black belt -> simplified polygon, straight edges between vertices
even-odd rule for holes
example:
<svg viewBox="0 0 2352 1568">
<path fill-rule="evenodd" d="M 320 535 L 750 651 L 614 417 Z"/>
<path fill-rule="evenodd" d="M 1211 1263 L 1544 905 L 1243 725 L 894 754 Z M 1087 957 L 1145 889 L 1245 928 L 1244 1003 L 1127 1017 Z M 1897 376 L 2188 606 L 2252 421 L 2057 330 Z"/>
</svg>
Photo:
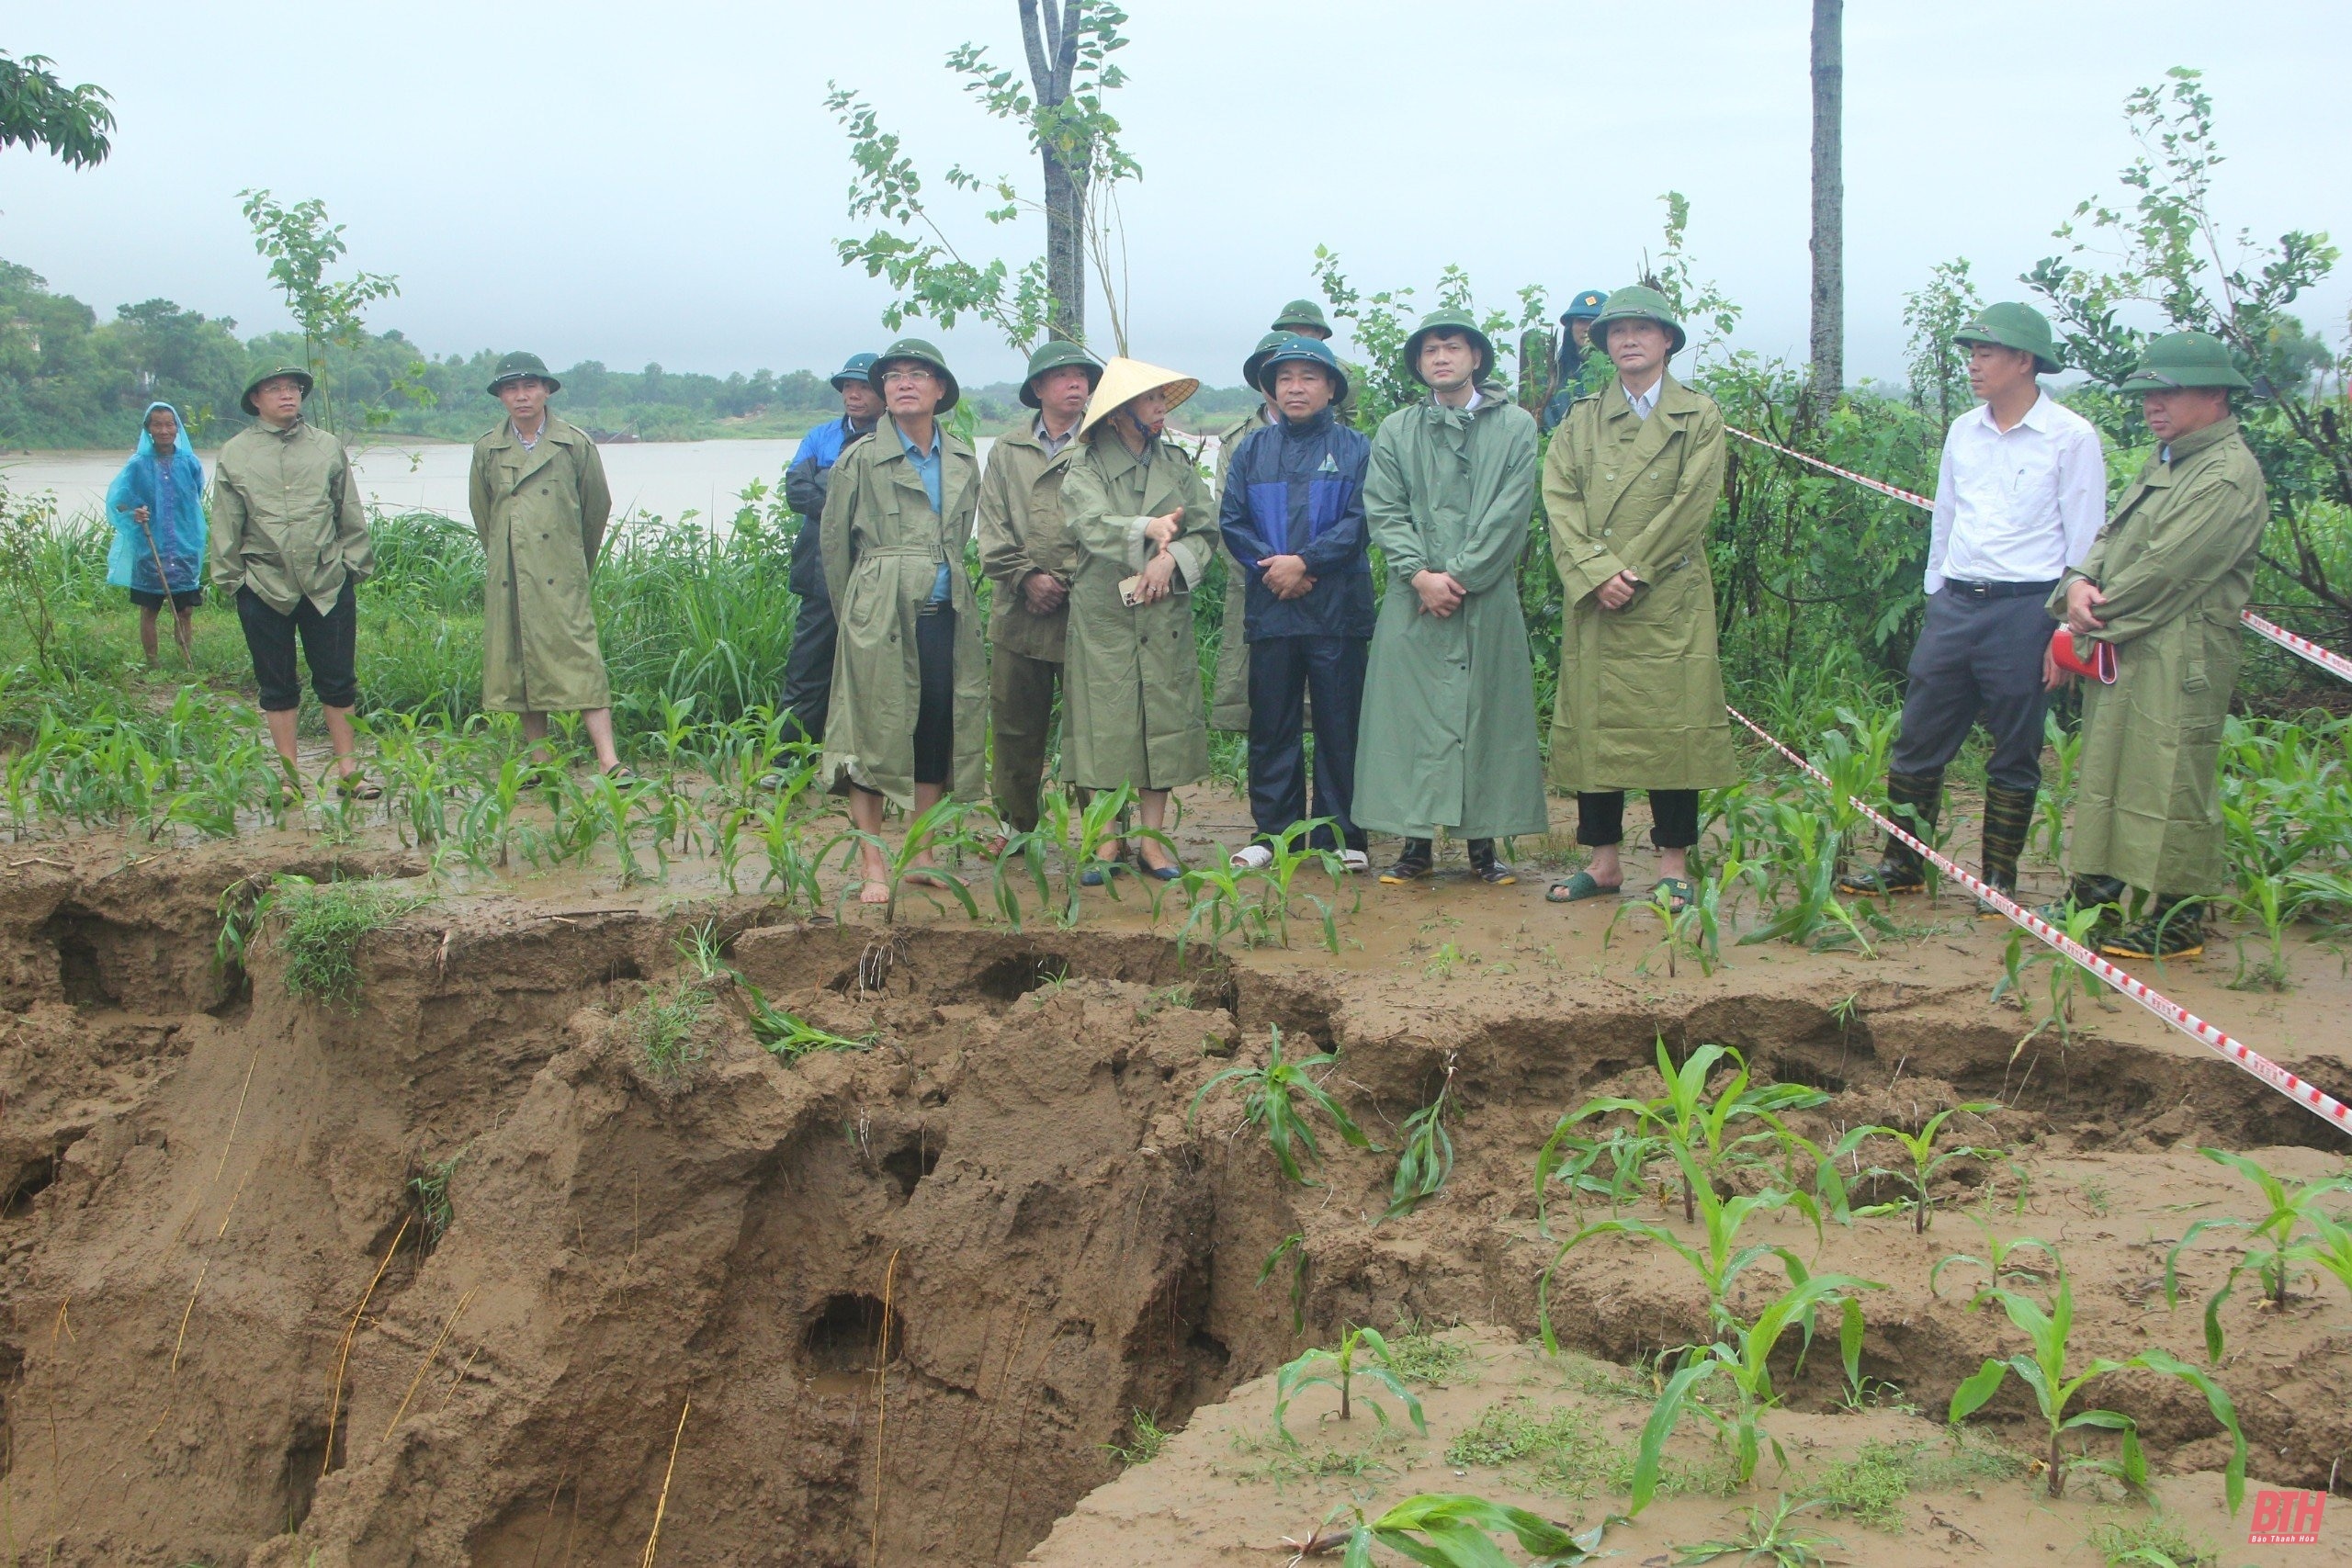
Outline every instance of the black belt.
<svg viewBox="0 0 2352 1568">
<path fill-rule="evenodd" d="M 2059 579 L 2038 581 L 1970 581 L 1948 579 L 1944 586 L 1946 591 L 1961 598 L 1986 600 L 2030 596 L 2046 597 L 2057 587 Z"/>
</svg>

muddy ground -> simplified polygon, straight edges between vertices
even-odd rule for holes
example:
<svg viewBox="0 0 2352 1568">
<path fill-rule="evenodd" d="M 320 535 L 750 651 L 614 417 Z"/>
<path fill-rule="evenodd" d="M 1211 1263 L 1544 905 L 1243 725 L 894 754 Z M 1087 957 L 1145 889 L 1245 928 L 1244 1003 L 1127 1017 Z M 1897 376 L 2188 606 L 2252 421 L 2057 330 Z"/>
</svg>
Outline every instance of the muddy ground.
<svg viewBox="0 0 2352 1568">
<path fill-rule="evenodd" d="M 1670 1496 L 1623 1538 L 1632 1562 L 1724 1531 L 1819 1462 L 1904 1432 L 1932 1440 L 1957 1381 L 2022 1340 L 1932 1265 L 1982 1243 L 1960 1204 L 2063 1247 L 2077 1296 L 2079 1354 L 2202 1353 L 2196 1306 L 2227 1270 L 2221 1244 L 2188 1267 L 2188 1304 L 2165 1310 L 2163 1256 L 2192 1219 L 2245 1213 L 2253 1190 L 2195 1152 L 2215 1143 L 2303 1178 L 2339 1168 L 2343 1141 L 2279 1096 L 2132 1008 L 2085 1005 L 2063 1044 L 1990 996 L 2006 937 L 1951 898 L 1902 911 L 1910 933 L 1872 958 L 1747 947 L 1712 976 L 1676 973 L 1608 907 L 1547 908 L 1540 885 L 1363 887 L 1337 956 L 1311 948 L 1180 952 L 1133 887 L 1076 928 L 980 926 L 917 908 L 898 931 L 793 918 L 685 864 L 650 888 L 570 873 L 440 894 L 359 947 L 356 1007 L 295 1001 L 266 942 L 245 972 L 213 962 L 221 889 L 257 871 L 422 879 L 413 851 L 265 835 L 161 852 L 103 837 L 10 845 L 0 911 L 0 1371 L 6 1377 L 0 1525 L 12 1561 L 80 1564 L 624 1564 L 678 1563 L 1280 1562 L 1279 1540 L 1347 1503 L 1375 1512 L 1416 1490 L 1469 1489 L 1597 1521 L 1609 1505 L 1513 1469 L 1450 1466 L 1445 1445 L 1505 1394 L 1564 1398 L 1561 1365 L 1530 1355 L 1539 1273 L 1553 1258 L 1529 1184 L 1535 1154 L 1561 1113 L 1597 1092 L 1655 1093 L 1654 1043 L 1736 1045 L 1766 1078 L 1815 1085 L 1832 1099 L 1796 1120 L 1815 1139 L 1981 1097 L 2008 1107 L 1971 1130 L 2015 1160 L 1952 1167 L 1939 1194 L 1956 1206 L 1923 1238 L 1892 1217 L 1815 1234 L 1794 1216 L 1756 1224 L 1815 1265 L 1869 1278 L 1866 1409 L 1846 1414 L 1834 1355 L 1782 1372 L 1798 1472 L 1766 1464 L 1755 1496 Z M 2245 1420 L 2257 1485 L 2322 1487 L 2352 1441 L 2352 1300 L 2306 1280 L 2279 1313 L 2233 1299 L 2222 1378 Z M 1433 1435 L 1399 1449 L 1309 1415 L 1301 1436 L 1358 1455 L 1310 1474 L 1264 1450 L 1271 1371 L 1347 1325 L 1464 1325 L 1477 1371 L 1427 1390 Z M 1849 1562 L 2034 1561 L 2098 1562 L 2089 1530 L 2149 1510 L 2087 1485 L 2051 1511 L 2027 1474 L 1905 1504 L 1899 1527 L 1827 1520 Z M 1554 1284 L 1554 1324 L 1577 1354 L 1630 1367 L 1702 1329 L 1705 1301 L 1682 1265 L 1647 1245 L 1605 1238 L 1573 1252 Z M 2338 1095 L 2352 1089 L 2351 989 L 2335 955 L 2299 946 L 2293 992 L 2233 992 L 2227 945 L 2161 980 L 2181 1000 Z M 1230 1093 L 1187 1108 L 1214 1073 L 1263 1060 L 1273 1026 L 1293 1050 L 1337 1050 L 1331 1085 L 1386 1153 L 1327 1146 L 1319 1187 L 1289 1185 Z M 2250 1549 L 2214 1500 L 2227 1446 L 2197 1394 L 2136 1372 L 2099 1388 L 2147 1437 L 2165 1507 L 2237 1562 L 2327 1562 L 2310 1549 Z M 686 1072 L 657 1072 L 640 1051 L 646 1004 L 675 994 L 684 931 L 711 920 L 745 983 L 712 981 Z M 1452 1072 L 1457 1166 L 1440 1197 L 1382 1224 L 1398 1128 Z M 749 1028 L 747 990 L 872 1046 L 778 1061 Z M 1125 1470 L 1113 1454 L 1139 1409 L 1179 1436 L 1160 1458 Z M 1200 796 L 1182 835 L 1193 854 L 1233 834 L 1235 803 Z M 2014 1386 L 1979 1424 L 1993 1441 L 2036 1449 Z M 1261 1285 L 1261 1264 L 1291 1235 L 1306 1262 L 1294 1307 L 1290 1262 Z M 1600 1425 L 1621 1442 L 1638 1397 Z M 446 1172 L 447 1211 L 416 1192 Z"/>
</svg>

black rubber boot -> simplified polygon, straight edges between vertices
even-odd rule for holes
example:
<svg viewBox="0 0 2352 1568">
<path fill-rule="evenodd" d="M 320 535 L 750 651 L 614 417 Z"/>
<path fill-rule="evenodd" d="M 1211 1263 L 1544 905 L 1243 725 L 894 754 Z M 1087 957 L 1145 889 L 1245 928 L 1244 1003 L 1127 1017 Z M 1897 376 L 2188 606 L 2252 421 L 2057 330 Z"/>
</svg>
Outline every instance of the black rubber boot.
<svg viewBox="0 0 2352 1568">
<path fill-rule="evenodd" d="M 1381 873 L 1379 879 L 1383 885 L 1404 885 L 1426 879 L 1432 874 L 1432 841 L 1429 839 L 1407 838 L 1396 864 Z"/>
<path fill-rule="evenodd" d="M 1839 891 L 1851 895 L 1879 897 L 1917 893 L 1925 891 L 1924 862 L 1917 852 L 1889 835 L 1879 863 L 1871 869 L 1842 874 L 1838 883 Z M 1891 772 L 1886 778 L 1890 818 L 1925 842 L 1931 842 L 1941 802 L 1942 771 L 1916 775 Z"/>
<path fill-rule="evenodd" d="M 2040 908 L 2036 912 L 2052 923 L 2065 928 L 2070 917 L 2082 909 L 2098 907 L 2104 910 L 2099 919 L 2087 937 L 2094 943 L 2113 931 L 2121 915 L 2121 903 L 2128 890 L 2120 879 L 2106 876 L 2076 876 L 2072 878 L 2065 897 Z"/>
<path fill-rule="evenodd" d="M 2030 829 L 2038 791 L 2021 791 L 1991 784 L 1987 789 L 1983 829 L 1982 879 L 2003 893 L 2014 896 L 2017 888 L 2018 863 Z M 1990 918 L 2001 918 L 1998 910 L 1980 901 L 1979 914 Z"/>
<path fill-rule="evenodd" d="M 2206 944 L 2202 904 L 2199 898 L 2159 896 L 2148 919 L 2109 937 L 2100 944 L 2100 952 L 2114 957 L 2165 960 L 2201 957 Z"/>
<path fill-rule="evenodd" d="M 1493 886 L 1515 886 L 1518 879 L 1514 869 L 1498 858 L 1493 839 L 1474 839 L 1467 841 L 1466 846 L 1471 870 L 1481 880 Z"/>
</svg>

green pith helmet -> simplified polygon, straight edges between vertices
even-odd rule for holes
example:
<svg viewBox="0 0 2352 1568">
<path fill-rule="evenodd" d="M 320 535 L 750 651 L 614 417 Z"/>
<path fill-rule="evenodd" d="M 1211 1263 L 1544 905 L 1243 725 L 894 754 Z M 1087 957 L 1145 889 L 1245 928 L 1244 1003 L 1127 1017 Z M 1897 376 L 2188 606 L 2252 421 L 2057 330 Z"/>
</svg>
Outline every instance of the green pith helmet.
<svg viewBox="0 0 2352 1568">
<path fill-rule="evenodd" d="M 1985 307 L 1952 335 L 1955 344 L 1984 344 L 2032 354 L 2039 374 L 2055 374 L 2064 367 L 2056 348 L 2051 325 L 2041 313 L 2030 306 L 2017 302 L 1999 302 Z"/>
<path fill-rule="evenodd" d="M 2206 333 L 2191 331 L 2164 334 L 2151 340 L 2143 349 L 2138 367 L 2119 387 L 2120 391 L 2143 393 L 2188 388 L 2245 389 L 2252 385 L 2233 363 L 2228 346 L 2220 338 Z"/>
<path fill-rule="evenodd" d="M 1592 319 L 1590 342 L 1607 352 L 1607 334 L 1612 322 L 1619 321 L 1644 320 L 1654 321 L 1665 328 L 1669 336 L 1668 358 L 1686 345 L 1688 336 L 1666 298 L 1657 290 L 1640 285 L 1628 285 L 1609 294 L 1602 308 Z"/>
<path fill-rule="evenodd" d="M 868 384 L 887 400 L 883 372 L 891 364 L 898 361 L 911 361 L 924 365 L 941 378 L 945 389 L 933 411 L 936 415 L 944 415 L 954 409 L 960 398 L 959 386 L 937 348 L 928 341 L 913 337 L 902 337 L 890 344 L 867 369 Z"/>
<path fill-rule="evenodd" d="M 1484 383 L 1493 372 L 1497 358 L 1491 342 L 1467 311 L 1457 310 L 1441 310 L 1427 314 L 1405 342 L 1402 351 L 1402 368 L 1415 380 L 1427 385 L 1419 369 L 1418 359 L 1424 340 L 1432 333 L 1442 331 L 1459 333 L 1470 339 L 1480 356 L 1472 378 L 1473 386 Z"/>
<path fill-rule="evenodd" d="M 1245 384 L 1254 389 L 1264 390 L 1260 385 L 1259 374 L 1267 356 L 1295 333 L 1278 329 L 1267 333 L 1261 338 L 1252 352 L 1244 362 L 1243 374 Z"/>
<path fill-rule="evenodd" d="M 280 378 L 290 378 L 298 382 L 305 398 L 311 392 L 314 383 L 311 375 L 301 367 L 282 366 L 254 377 L 247 384 L 241 397 L 241 406 L 246 414 L 259 417 L 254 399 L 254 392 L 266 382 Z"/>
<path fill-rule="evenodd" d="M 1586 289 L 1577 293 L 1560 317 L 1563 326 L 1577 320 L 1590 321 L 1599 316 L 1610 297 L 1606 291 L 1594 289 Z"/>
<path fill-rule="evenodd" d="M 540 357 L 528 352 L 517 351 L 503 355 L 486 389 L 494 398 L 503 384 L 528 377 L 543 381 L 549 395 L 559 391 L 561 384 L 548 370 Z"/>
<path fill-rule="evenodd" d="M 1349 397 L 1350 379 L 1337 356 L 1325 342 L 1299 333 L 1282 333 L 1273 347 L 1253 357 L 1263 393 L 1272 394 L 1271 373 L 1283 363 L 1311 363 L 1324 369 L 1333 382 L 1332 403 L 1336 405 Z"/>
<path fill-rule="evenodd" d="M 1076 344 L 1060 340 L 1048 340 L 1031 354 L 1018 398 L 1021 402 L 1033 409 L 1041 409 L 1041 401 L 1035 389 L 1035 378 L 1050 370 L 1075 366 L 1088 372 L 1089 394 L 1101 379 L 1102 367 L 1084 348 Z"/>
<path fill-rule="evenodd" d="M 852 381 L 863 383 L 869 380 L 869 373 L 877 357 L 872 353 L 858 353 L 849 356 L 840 370 L 829 378 L 829 384 L 838 392 L 844 383 Z"/>
<path fill-rule="evenodd" d="M 1289 302 L 1283 306 L 1272 325 L 1273 331 L 1284 333 L 1305 333 L 1310 329 L 1328 337 L 1331 332 L 1320 307 L 1310 299 L 1299 299 Z"/>
</svg>

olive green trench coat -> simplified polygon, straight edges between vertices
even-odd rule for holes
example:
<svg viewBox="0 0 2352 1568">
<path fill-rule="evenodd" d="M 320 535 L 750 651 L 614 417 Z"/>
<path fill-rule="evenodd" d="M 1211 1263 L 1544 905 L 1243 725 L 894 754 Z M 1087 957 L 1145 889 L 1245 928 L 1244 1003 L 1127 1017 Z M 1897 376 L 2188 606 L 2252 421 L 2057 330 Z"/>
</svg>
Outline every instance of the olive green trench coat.
<svg viewBox="0 0 2352 1568">
<path fill-rule="evenodd" d="M 600 456 L 587 434 L 549 414 L 535 446 L 526 450 L 508 419 L 474 443 L 469 505 L 486 555 L 482 706 L 492 711 L 545 713 L 609 708 L 610 694 L 591 601 L 591 579 L 612 505 Z"/>
<path fill-rule="evenodd" d="M 1075 437 L 1051 455 L 1035 432 L 1034 423 L 1016 434 L 999 438 L 992 446 L 978 491 L 977 531 L 983 571 L 993 586 L 989 640 L 996 646 L 1037 660 L 1059 663 L 1064 659 L 1069 602 L 1046 615 L 1030 610 L 1020 585 L 1035 572 L 1047 572 L 1068 587 L 1075 572 L 1077 550 L 1063 523 L 1060 494 L 1065 473 L 1082 446 Z"/>
<path fill-rule="evenodd" d="M 245 586 L 276 613 L 290 615 L 305 599 L 322 615 L 333 610 L 346 581 L 363 581 L 372 572 L 372 545 L 366 513 L 345 451 L 337 437 L 299 419 L 282 429 L 260 423 L 232 437 L 223 446 L 214 468 L 214 497 L 209 529 L 209 576 L 220 591 L 232 597 Z"/>
<path fill-rule="evenodd" d="M 2087 578 L 2108 596 L 2093 613 L 2106 624 L 2094 638 L 2116 646 L 2116 683 L 2083 682 L 2082 741 L 2069 869 L 2077 876 L 2111 876 L 2149 892 L 2180 897 L 2224 891 L 2229 881 L 2219 795 L 2220 747 L 2245 637 L 2238 619 L 2248 599 L 2267 518 L 2265 480 L 2233 418 L 2175 441 L 2169 464 L 2152 455 L 2119 502 L 2083 564 L 2070 570 L 2049 603 L 2063 618 L 2068 584 Z"/>
<path fill-rule="evenodd" d="M 1247 571 L 1220 542 L 1219 549 L 1225 560 L 1226 587 L 1209 721 L 1216 729 L 1246 732 L 1250 728 L 1250 709 L 1249 692 L 1250 654 L 1245 629 Z M 1221 509 L 1225 479 L 1232 456 L 1245 436 L 1272 423 L 1262 403 L 1260 408 L 1222 433 L 1215 469 L 1214 498 Z"/>
<path fill-rule="evenodd" d="M 1199 780 L 1209 771 L 1205 716 L 1191 596 L 1216 547 L 1216 520 L 1207 485 L 1192 456 L 1164 437 L 1154 440 L 1139 459 L 1108 426 L 1099 429 L 1069 468 L 1061 491 L 1065 522 L 1080 553 L 1069 600 L 1069 642 L 1065 663 L 1064 779 L 1085 788 L 1166 789 Z M 1170 547 L 1178 564 L 1170 595 L 1153 604 L 1126 607 L 1117 584 L 1142 569 L 1153 548 L 1143 537 L 1145 523 L 1182 507 L 1180 534 Z"/>
<path fill-rule="evenodd" d="M 1372 642 L 1360 726 L 1352 818 L 1360 829 L 1429 839 L 1442 827 L 1463 840 L 1543 833 L 1548 827 L 1529 650 L 1515 572 L 1532 517 L 1537 467 L 1536 426 L 1499 381 L 1488 381 L 1474 411 L 1452 411 L 1428 399 L 1388 415 L 1373 440 L 1364 497 L 1369 533 L 1385 558 L 1386 588 Z M 1424 612 L 1411 581 L 1422 570 L 1449 572 L 1468 592 L 1459 608 L 1444 618 Z"/>
<path fill-rule="evenodd" d="M 1725 429 L 1716 403 L 1668 376 L 1647 419 L 1636 414 L 1613 379 L 1599 395 L 1577 400 L 1551 440 L 1544 468 L 1544 494 L 1565 602 L 1563 641 L 1549 759 L 1549 782 L 1565 793 L 1722 787 L 1737 780 L 1717 649 L 1717 622 L 1706 547 L 1724 468 Z M 1628 570 L 1642 582 L 1625 607 L 1605 610 L 1595 594 L 1603 582 Z"/>
<path fill-rule="evenodd" d="M 915 627 L 942 561 L 950 562 L 950 604 L 955 613 L 952 795 L 976 801 L 984 794 L 989 684 L 982 623 L 964 558 L 973 535 L 980 473 L 971 447 L 940 427 L 942 512 L 936 512 L 890 420 L 877 429 L 848 445 L 832 470 L 820 531 L 826 581 L 839 627 L 820 775 L 837 792 L 850 783 L 885 795 L 904 810 L 913 807 L 914 734 L 922 690 Z"/>
</svg>

